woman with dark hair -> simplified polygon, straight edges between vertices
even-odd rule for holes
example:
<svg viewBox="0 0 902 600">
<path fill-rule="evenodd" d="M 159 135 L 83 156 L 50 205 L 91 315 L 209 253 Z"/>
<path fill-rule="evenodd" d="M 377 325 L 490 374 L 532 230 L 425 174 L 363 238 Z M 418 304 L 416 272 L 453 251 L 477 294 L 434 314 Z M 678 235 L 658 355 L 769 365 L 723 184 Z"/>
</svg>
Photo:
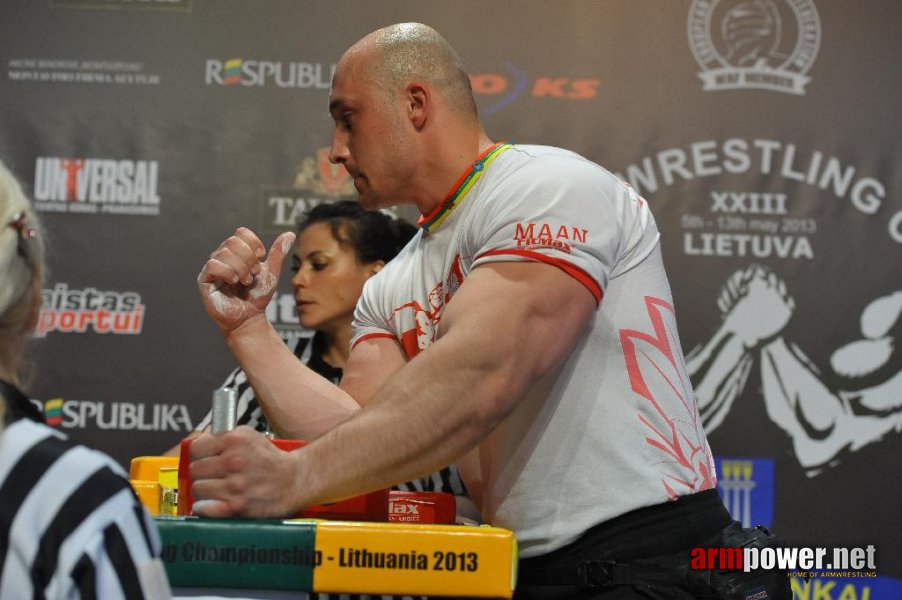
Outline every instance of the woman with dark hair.
<svg viewBox="0 0 902 600">
<path fill-rule="evenodd" d="M 22 391 L 23 351 L 40 314 L 44 260 L 44 235 L 37 217 L 12 174 L 0 162 L 0 599 L 41 598 L 170 598 L 169 586 L 159 555 L 162 547 L 154 524 L 138 502 L 120 466 L 104 454 L 68 441 L 64 435 L 44 424 L 43 416 Z"/>
</svg>

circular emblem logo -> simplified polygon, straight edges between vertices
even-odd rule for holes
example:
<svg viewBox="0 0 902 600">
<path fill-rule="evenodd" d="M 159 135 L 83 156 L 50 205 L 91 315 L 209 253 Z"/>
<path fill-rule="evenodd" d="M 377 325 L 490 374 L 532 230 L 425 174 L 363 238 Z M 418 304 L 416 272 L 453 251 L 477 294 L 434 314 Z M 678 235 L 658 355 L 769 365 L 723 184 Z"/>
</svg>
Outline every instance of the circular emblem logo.
<svg viewBox="0 0 902 600">
<path fill-rule="evenodd" d="M 703 70 L 699 74 L 706 90 L 745 89 L 763 89 L 801 95 L 810 79 L 806 74 L 815 60 L 820 44 L 820 23 L 818 14 L 812 0 L 693 0 L 688 18 L 688 37 L 694 57 Z"/>
</svg>

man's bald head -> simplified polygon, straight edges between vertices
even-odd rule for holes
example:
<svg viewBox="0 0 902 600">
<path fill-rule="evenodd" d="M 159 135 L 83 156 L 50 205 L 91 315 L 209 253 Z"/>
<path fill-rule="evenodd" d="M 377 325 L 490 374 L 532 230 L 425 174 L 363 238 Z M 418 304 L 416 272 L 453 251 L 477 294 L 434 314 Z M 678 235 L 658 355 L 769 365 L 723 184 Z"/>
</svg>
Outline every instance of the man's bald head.
<svg viewBox="0 0 902 600">
<path fill-rule="evenodd" d="M 477 119 L 476 107 L 469 78 L 457 53 L 437 31 L 426 25 L 418 23 L 401 23 L 382 28 L 366 36 L 349 49 L 343 60 L 367 57 L 367 76 L 377 85 L 387 93 L 392 95 L 412 81 L 419 80 L 429 84 L 442 96 L 452 109 L 469 118 Z"/>
</svg>

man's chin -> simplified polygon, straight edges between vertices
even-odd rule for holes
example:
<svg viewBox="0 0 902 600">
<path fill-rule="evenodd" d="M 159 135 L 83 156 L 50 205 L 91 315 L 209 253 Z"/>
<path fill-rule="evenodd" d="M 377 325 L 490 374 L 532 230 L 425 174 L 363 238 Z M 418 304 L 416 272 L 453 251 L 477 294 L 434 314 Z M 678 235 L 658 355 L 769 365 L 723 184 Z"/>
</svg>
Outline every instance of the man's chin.
<svg viewBox="0 0 902 600">
<path fill-rule="evenodd" d="M 389 201 L 385 201 L 367 192 L 359 192 L 358 199 L 358 203 L 363 209 L 371 211 L 392 207 L 394 203 Z"/>
<path fill-rule="evenodd" d="M 370 199 L 370 195 L 365 187 L 361 185 L 358 185 L 358 181 L 355 176 L 353 183 L 358 195 L 357 200 L 358 204 L 363 208 L 370 211 L 369 207 L 371 203 Z M 364 189 L 360 188 L 364 187 Z"/>
</svg>

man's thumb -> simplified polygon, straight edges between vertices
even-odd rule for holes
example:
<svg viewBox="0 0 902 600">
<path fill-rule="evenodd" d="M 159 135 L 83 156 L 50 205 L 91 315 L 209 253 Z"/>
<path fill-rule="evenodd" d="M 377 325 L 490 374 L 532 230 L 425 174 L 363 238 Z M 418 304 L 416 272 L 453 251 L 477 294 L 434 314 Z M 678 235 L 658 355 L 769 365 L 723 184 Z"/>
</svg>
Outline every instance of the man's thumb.
<svg viewBox="0 0 902 600">
<path fill-rule="evenodd" d="M 285 232 L 276 238 L 271 247 L 268 256 L 266 260 L 266 264 L 270 272 L 276 274 L 280 273 L 285 257 L 291 252 L 296 236 L 294 232 Z"/>
</svg>

